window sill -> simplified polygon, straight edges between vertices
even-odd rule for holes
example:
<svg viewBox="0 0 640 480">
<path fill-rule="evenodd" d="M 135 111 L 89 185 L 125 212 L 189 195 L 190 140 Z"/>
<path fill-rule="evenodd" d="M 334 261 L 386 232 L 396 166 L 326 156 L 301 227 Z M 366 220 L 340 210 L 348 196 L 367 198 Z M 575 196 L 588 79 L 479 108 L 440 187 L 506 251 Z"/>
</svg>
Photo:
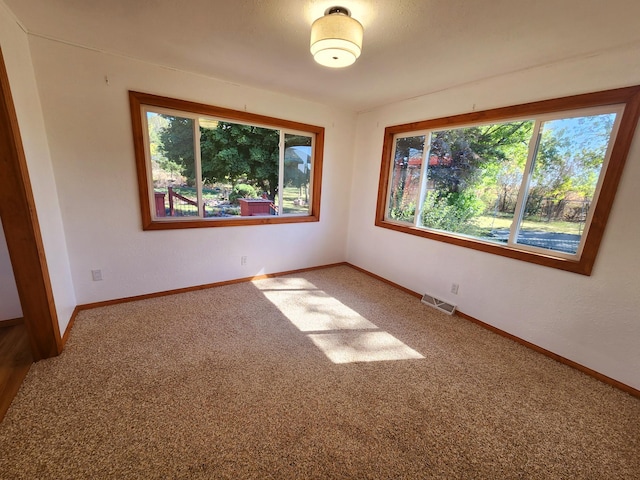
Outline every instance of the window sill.
<svg viewBox="0 0 640 480">
<path fill-rule="evenodd" d="M 593 266 L 593 261 L 584 252 L 580 260 L 565 259 L 556 257 L 551 254 L 538 253 L 511 246 L 502 245 L 462 236 L 458 236 L 396 223 L 385 220 L 376 219 L 375 225 L 379 227 L 454 245 L 531 263 L 589 276 Z"/>
<path fill-rule="evenodd" d="M 230 219 L 195 219 L 177 220 L 173 219 L 164 221 L 156 220 L 145 221 L 143 225 L 143 230 L 169 230 L 178 229 L 201 228 L 229 227 L 242 226 L 281 224 L 319 222 L 319 216 L 295 216 L 293 215 L 284 217 L 264 216 L 242 217 Z"/>
</svg>

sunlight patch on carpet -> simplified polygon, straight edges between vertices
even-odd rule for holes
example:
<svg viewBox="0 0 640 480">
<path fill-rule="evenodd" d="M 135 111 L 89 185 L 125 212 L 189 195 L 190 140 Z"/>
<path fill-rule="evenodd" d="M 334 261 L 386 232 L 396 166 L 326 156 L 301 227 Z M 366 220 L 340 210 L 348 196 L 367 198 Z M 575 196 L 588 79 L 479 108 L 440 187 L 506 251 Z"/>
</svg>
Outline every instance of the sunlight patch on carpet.
<svg viewBox="0 0 640 480">
<path fill-rule="evenodd" d="M 377 328 L 376 325 L 367 320 L 359 314 L 334 298 L 317 289 L 309 290 L 292 290 L 264 291 L 263 293 L 301 332 L 310 332 Z"/>
<path fill-rule="evenodd" d="M 306 280 L 294 278 L 288 278 L 259 282 L 255 284 L 268 300 L 276 306 L 288 320 L 302 332 L 307 333 L 312 342 L 334 363 L 366 362 L 415 359 L 421 359 L 425 357 L 390 334 L 381 330 L 374 324 L 355 311 Z"/>
<path fill-rule="evenodd" d="M 308 335 L 315 345 L 334 363 L 338 364 L 354 362 L 364 362 L 419 359 L 425 358 L 420 354 L 387 332 L 380 331 L 378 332 L 351 332 L 324 334 L 312 334 Z"/>
</svg>

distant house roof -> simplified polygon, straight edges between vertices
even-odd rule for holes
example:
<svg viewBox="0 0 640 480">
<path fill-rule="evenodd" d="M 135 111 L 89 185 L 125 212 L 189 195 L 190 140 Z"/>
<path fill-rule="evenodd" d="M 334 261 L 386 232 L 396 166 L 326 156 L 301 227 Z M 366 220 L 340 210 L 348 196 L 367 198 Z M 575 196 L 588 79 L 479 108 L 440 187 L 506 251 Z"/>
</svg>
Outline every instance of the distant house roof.
<svg viewBox="0 0 640 480">
<path fill-rule="evenodd" d="M 452 162 L 451 156 L 447 155 L 443 157 L 440 157 L 436 155 L 430 155 L 428 165 L 432 167 L 435 166 L 450 166 Z M 422 163 L 422 155 L 416 155 L 409 158 L 406 165 L 409 168 L 414 168 L 421 167 Z M 396 161 L 397 165 L 403 162 Z"/>
</svg>

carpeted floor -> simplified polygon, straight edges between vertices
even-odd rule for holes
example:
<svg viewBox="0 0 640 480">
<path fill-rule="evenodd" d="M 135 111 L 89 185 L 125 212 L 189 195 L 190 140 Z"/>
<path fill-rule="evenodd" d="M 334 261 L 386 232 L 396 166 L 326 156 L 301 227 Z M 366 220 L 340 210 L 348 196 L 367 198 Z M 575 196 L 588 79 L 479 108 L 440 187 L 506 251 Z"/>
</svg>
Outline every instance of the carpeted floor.
<svg viewBox="0 0 640 480">
<path fill-rule="evenodd" d="M 421 304 L 419 300 L 346 266 L 342 266 L 283 277 L 83 311 L 78 317 L 63 355 L 34 364 L 0 428 L 0 478 L 9 479 L 469 479 L 640 479 L 640 400 L 626 394 L 457 317 L 449 317 Z"/>
</svg>

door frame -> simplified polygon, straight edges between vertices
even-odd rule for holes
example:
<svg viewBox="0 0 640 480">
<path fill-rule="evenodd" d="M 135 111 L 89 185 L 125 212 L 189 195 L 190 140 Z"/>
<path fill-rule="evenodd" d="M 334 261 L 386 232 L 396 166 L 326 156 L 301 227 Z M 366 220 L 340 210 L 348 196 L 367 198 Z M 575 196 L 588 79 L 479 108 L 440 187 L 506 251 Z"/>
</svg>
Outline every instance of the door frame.
<svg viewBox="0 0 640 480">
<path fill-rule="evenodd" d="M 58 355 L 63 347 L 48 268 L 24 151 L 3 54 L 0 47 L 0 215 L 22 309 L 34 361 Z"/>
</svg>

